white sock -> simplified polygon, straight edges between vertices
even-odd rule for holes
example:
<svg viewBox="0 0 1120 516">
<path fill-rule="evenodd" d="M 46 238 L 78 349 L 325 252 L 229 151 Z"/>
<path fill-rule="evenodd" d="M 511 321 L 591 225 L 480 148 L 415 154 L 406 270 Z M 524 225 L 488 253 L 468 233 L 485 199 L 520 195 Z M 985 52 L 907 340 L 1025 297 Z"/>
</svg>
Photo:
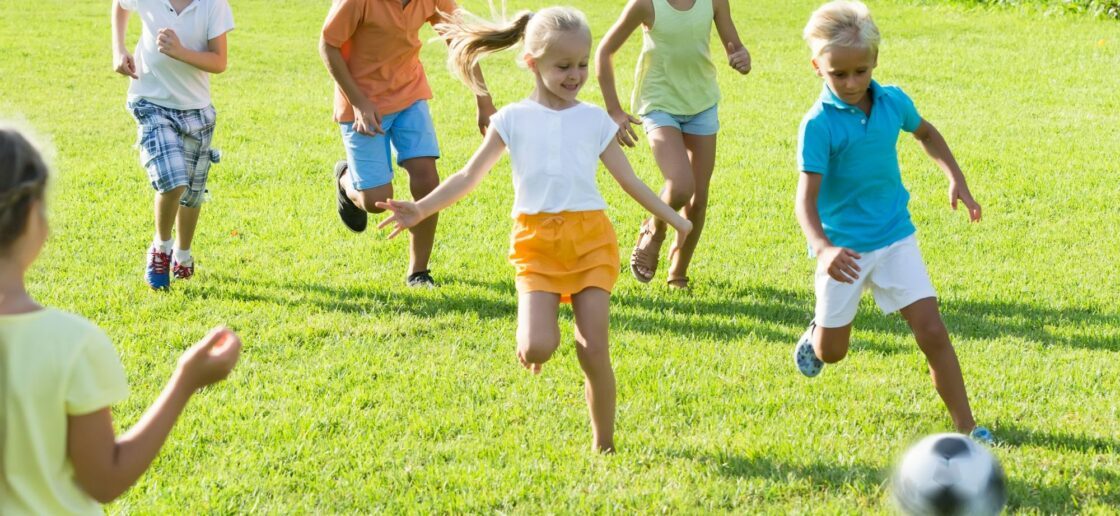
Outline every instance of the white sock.
<svg viewBox="0 0 1120 516">
<path fill-rule="evenodd" d="M 158 247 L 162 252 L 166 253 L 170 253 L 172 249 L 173 244 L 173 240 L 169 239 L 165 241 L 160 239 L 158 235 L 156 235 L 153 240 L 153 246 Z"/>
<path fill-rule="evenodd" d="M 174 251 L 174 261 L 180 264 L 188 265 L 192 263 L 192 258 L 190 249 L 186 250 L 176 249 Z"/>
</svg>

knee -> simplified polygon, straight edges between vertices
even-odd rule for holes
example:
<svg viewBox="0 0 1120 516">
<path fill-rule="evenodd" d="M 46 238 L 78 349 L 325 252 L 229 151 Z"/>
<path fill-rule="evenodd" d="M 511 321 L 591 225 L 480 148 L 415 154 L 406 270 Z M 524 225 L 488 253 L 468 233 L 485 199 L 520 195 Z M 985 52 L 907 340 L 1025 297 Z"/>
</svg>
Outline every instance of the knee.
<svg viewBox="0 0 1120 516">
<path fill-rule="evenodd" d="M 380 189 L 359 191 L 355 203 L 358 207 L 369 213 L 380 213 L 386 211 L 376 206 L 376 203 L 385 201 L 393 196 L 391 190 L 386 192 Z"/>
<path fill-rule="evenodd" d="M 577 339 L 577 348 L 576 346 L 577 355 L 581 362 L 596 364 L 605 362 L 609 362 L 609 346 L 607 342 L 603 341 L 584 339 Z"/>
<path fill-rule="evenodd" d="M 410 175 L 410 190 L 412 191 L 414 198 L 418 199 L 425 196 L 439 186 L 440 180 L 437 172 L 433 169 L 431 170 L 416 174 Z"/>
<path fill-rule="evenodd" d="M 936 319 L 929 321 L 920 323 L 912 326 L 915 337 L 923 351 L 927 353 L 944 349 L 950 345 L 949 337 L 947 329 L 941 320 Z"/>
<path fill-rule="evenodd" d="M 559 339 L 558 335 L 521 335 L 518 340 L 518 353 L 526 363 L 541 364 L 547 362 L 559 346 Z"/>
<path fill-rule="evenodd" d="M 683 207 L 691 201 L 695 191 L 694 185 L 690 182 L 682 181 L 673 181 L 667 184 L 668 198 L 668 203 L 671 207 L 678 208 Z"/>
</svg>

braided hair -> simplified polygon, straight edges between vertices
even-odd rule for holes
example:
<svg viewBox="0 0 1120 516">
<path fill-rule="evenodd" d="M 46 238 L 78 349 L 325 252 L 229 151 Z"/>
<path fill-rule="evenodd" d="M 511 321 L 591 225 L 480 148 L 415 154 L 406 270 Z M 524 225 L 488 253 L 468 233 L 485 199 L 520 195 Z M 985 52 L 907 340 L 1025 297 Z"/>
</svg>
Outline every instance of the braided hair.
<svg viewBox="0 0 1120 516">
<path fill-rule="evenodd" d="M 39 152 L 22 132 L 12 127 L 0 125 L 0 256 L 6 255 L 11 245 L 24 233 L 31 212 L 30 208 L 34 202 L 43 198 L 49 174 L 49 170 Z"/>
</svg>

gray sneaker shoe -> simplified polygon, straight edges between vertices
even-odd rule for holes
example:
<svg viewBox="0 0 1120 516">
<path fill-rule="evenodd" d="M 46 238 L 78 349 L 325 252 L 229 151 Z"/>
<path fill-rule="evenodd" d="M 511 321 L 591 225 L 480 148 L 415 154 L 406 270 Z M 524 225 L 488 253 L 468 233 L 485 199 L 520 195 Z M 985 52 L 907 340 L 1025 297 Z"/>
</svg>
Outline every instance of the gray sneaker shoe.
<svg viewBox="0 0 1120 516">
<path fill-rule="evenodd" d="M 793 355 L 795 364 L 800 372 L 807 377 L 814 377 L 820 374 L 825 364 L 816 355 L 813 346 L 812 338 L 817 325 L 813 321 L 809 326 L 796 345 Z"/>
</svg>

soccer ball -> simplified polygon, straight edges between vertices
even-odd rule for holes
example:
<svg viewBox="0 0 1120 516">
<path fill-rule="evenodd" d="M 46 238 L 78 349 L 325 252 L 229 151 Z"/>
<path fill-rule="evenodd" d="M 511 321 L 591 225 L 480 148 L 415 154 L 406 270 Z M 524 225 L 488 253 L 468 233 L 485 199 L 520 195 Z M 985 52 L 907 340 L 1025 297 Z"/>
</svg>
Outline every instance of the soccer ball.
<svg viewBox="0 0 1120 516">
<path fill-rule="evenodd" d="M 928 436 L 910 448 L 903 457 L 894 476 L 892 490 L 896 501 L 904 513 L 915 515 L 994 515 L 1000 512 L 1007 500 L 1006 481 L 1003 471 L 997 459 L 983 446 L 962 435 L 946 433 Z"/>
</svg>

